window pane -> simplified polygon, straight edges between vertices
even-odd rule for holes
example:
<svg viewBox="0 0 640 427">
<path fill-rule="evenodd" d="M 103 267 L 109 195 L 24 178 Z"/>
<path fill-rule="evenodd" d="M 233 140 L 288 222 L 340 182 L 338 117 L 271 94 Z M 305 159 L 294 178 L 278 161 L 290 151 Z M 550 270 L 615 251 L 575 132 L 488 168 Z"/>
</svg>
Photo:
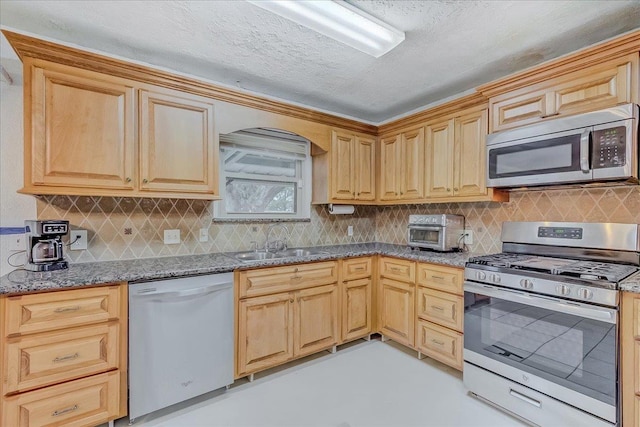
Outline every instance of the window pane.
<svg viewBox="0 0 640 427">
<path fill-rule="evenodd" d="M 291 158 L 281 157 L 266 154 L 250 152 L 244 150 L 231 148 L 226 148 L 222 150 L 224 158 L 224 170 L 228 172 L 245 173 L 255 175 L 287 177 L 296 177 L 296 160 Z"/>
<path fill-rule="evenodd" d="M 296 213 L 295 187 L 295 183 L 289 183 L 235 179 L 227 179 L 226 188 L 225 207 L 227 213 Z"/>
</svg>

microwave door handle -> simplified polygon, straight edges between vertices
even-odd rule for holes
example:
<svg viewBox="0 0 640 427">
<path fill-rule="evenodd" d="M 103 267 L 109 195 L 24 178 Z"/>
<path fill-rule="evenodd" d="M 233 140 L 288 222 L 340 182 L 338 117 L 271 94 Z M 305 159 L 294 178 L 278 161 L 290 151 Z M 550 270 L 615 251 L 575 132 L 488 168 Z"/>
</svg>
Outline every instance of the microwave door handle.
<svg viewBox="0 0 640 427">
<path fill-rule="evenodd" d="M 585 173 L 590 173 L 590 155 L 591 149 L 590 145 L 591 135 L 591 128 L 586 128 L 582 133 L 580 139 L 580 163 L 581 171 Z"/>
</svg>

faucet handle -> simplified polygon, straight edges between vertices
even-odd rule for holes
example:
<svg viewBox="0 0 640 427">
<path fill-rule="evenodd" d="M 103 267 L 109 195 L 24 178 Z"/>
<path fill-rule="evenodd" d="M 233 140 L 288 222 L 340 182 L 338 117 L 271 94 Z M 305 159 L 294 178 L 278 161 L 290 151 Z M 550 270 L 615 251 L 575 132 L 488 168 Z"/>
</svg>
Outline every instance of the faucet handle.
<svg viewBox="0 0 640 427">
<path fill-rule="evenodd" d="M 250 241 L 250 250 L 252 250 L 256 252 L 258 251 L 258 242 L 254 240 L 255 241 Z"/>
</svg>

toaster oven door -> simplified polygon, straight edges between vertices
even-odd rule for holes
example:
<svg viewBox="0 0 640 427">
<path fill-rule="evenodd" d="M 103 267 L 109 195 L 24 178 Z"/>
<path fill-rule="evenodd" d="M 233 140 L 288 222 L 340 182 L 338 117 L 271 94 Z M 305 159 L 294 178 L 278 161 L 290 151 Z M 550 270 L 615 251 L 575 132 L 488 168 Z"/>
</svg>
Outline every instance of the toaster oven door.
<svg viewBox="0 0 640 427">
<path fill-rule="evenodd" d="M 411 225 L 408 228 L 408 245 L 410 246 L 438 250 L 444 250 L 445 243 L 444 238 L 444 228 L 440 226 L 433 226 Z"/>
</svg>

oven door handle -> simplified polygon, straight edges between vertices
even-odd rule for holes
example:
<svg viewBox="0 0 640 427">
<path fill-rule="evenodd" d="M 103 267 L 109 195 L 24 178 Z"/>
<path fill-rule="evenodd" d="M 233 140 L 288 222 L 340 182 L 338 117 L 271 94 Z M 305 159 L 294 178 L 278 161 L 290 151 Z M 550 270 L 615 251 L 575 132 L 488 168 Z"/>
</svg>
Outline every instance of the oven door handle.
<svg viewBox="0 0 640 427">
<path fill-rule="evenodd" d="M 493 286 L 464 281 L 464 291 L 498 298 L 509 301 L 565 313 L 613 324 L 617 324 L 618 314 L 617 310 L 603 307 L 548 297 L 520 291 L 508 290 Z"/>
</svg>

